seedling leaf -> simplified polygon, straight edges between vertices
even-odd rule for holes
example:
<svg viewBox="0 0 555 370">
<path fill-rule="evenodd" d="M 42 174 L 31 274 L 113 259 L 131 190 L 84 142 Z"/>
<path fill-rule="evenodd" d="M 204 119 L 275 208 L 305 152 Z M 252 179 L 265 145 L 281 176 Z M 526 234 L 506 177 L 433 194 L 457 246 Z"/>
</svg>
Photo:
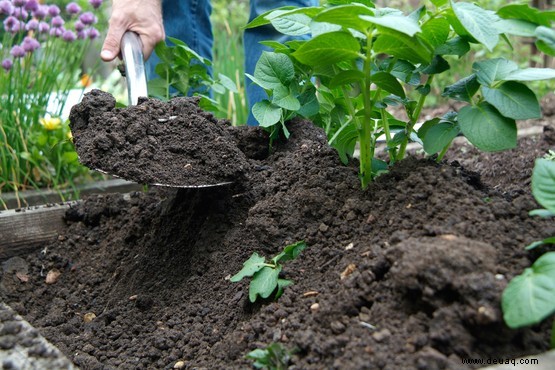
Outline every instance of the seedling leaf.
<svg viewBox="0 0 555 370">
<path fill-rule="evenodd" d="M 322 34 L 308 41 L 291 55 L 304 64 L 311 66 L 334 64 L 343 61 L 352 60 L 358 57 L 360 48 L 358 40 L 347 32 L 340 31 Z"/>
<path fill-rule="evenodd" d="M 502 58 L 496 58 L 474 63 L 472 67 L 478 79 L 479 83 L 485 86 L 491 86 L 497 81 L 501 81 L 512 72 L 518 70 L 518 66 L 515 62 Z"/>
<path fill-rule="evenodd" d="M 473 74 L 469 76 L 458 81 L 454 84 L 446 87 L 443 92 L 441 96 L 446 96 L 456 100 L 470 102 L 475 93 L 477 92 L 480 86 L 476 75 Z"/>
<path fill-rule="evenodd" d="M 274 268 L 268 266 L 264 266 L 258 271 L 254 275 L 249 287 L 249 299 L 251 302 L 255 302 L 258 296 L 264 298 L 268 298 L 276 288 L 278 284 L 278 280 L 279 274 L 281 270 L 281 266 Z"/>
<path fill-rule="evenodd" d="M 261 127 L 269 127 L 275 124 L 280 121 L 282 113 L 282 109 L 278 106 L 273 104 L 267 100 L 262 101 L 258 102 L 253 106 L 252 111 L 254 116 L 260 124 Z"/>
<path fill-rule="evenodd" d="M 237 282 L 241 280 L 245 277 L 253 276 L 257 272 L 263 268 L 265 264 L 265 258 L 260 256 L 255 252 L 251 256 L 248 260 L 244 262 L 243 267 L 239 272 L 230 279 L 231 282 Z"/>
<path fill-rule="evenodd" d="M 256 65 L 254 75 L 257 83 L 265 89 L 272 89 L 278 86 L 283 85 L 287 86 L 292 81 L 295 76 L 295 72 L 293 64 L 289 57 L 284 54 L 264 51 Z"/>
<path fill-rule="evenodd" d="M 555 78 L 555 69 L 551 68 L 527 68 L 523 69 L 516 70 L 507 75 L 503 80 L 524 81 L 533 81 L 550 79 Z"/>
<path fill-rule="evenodd" d="M 306 248 L 306 244 L 304 241 L 300 241 L 289 245 L 285 247 L 283 251 L 273 258 L 272 261 L 276 264 L 290 260 L 294 259 Z"/>
<path fill-rule="evenodd" d="M 540 158 L 536 160 L 532 178 L 532 192 L 538 203 L 551 212 L 555 212 L 555 162 L 547 159 Z"/>
<path fill-rule="evenodd" d="M 499 41 L 499 33 L 494 25 L 498 18 L 485 10 L 473 4 L 462 2 L 455 3 L 451 0 L 451 4 L 455 15 L 460 23 L 469 34 L 475 39 L 484 45 L 485 45 L 488 50 L 492 51 Z"/>
<path fill-rule="evenodd" d="M 532 119 L 541 117 L 541 109 L 535 93 L 525 85 L 520 82 L 509 81 L 504 83 L 495 89 L 484 86 L 482 89 L 485 100 L 496 108 L 503 116 L 517 120 Z"/>
<path fill-rule="evenodd" d="M 540 257 L 530 268 L 525 269 L 522 274 L 512 279 L 503 293 L 502 298 L 502 305 L 505 321 L 509 327 L 514 328 L 530 325 L 538 323 L 555 312 L 555 267 L 555 252 L 548 252 Z"/>
</svg>

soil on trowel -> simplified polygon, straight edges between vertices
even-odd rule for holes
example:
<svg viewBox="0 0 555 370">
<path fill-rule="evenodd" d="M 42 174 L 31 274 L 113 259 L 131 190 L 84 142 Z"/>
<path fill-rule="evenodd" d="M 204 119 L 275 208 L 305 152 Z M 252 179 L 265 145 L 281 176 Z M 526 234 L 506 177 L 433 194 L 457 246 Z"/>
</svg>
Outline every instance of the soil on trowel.
<svg viewBox="0 0 555 370">
<path fill-rule="evenodd" d="M 70 124 L 76 149 L 81 163 L 89 167 L 126 179 L 146 184 L 159 184 L 173 186 L 207 186 L 236 181 L 240 181 L 246 170 L 247 163 L 243 154 L 237 147 L 227 130 L 225 121 L 220 121 L 198 107 L 198 99 L 182 97 L 165 102 L 154 99 L 141 99 L 137 105 L 124 108 L 115 108 L 115 99 L 109 94 L 96 89 L 85 95 L 82 101 L 71 109 Z"/>
<path fill-rule="evenodd" d="M 82 369 L 252 369 L 252 361 L 245 357 L 248 352 L 277 342 L 290 352 L 289 369 L 467 369 L 481 366 L 462 362 L 466 359 L 508 359 L 543 352 L 549 348 L 550 322 L 512 331 L 504 324 L 499 299 L 508 282 L 550 247 L 529 251 L 523 248 L 533 241 L 555 235 L 554 221 L 529 216 L 528 211 L 539 207 L 530 194 L 527 179 L 519 177 L 483 178 L 470 167 L 462 167 L 465 151 L 459 146 L 449 152 L 449 164 L 411 157 L 398 163 L 362 192 L 355 162 L 345 167 L 327 144 L 324 132 L 305 121 L 290 122 L 291 138 L 286 142 L 277 141 L 268 153 L 266 135 L 258 128 L 239 128 L 229 131 L 248 162 L 243 186 L 183 190 L 152 188 L 148 192 L 91 196 L 70 209 L 66 215 L 67 228 L 54 243 L 44 245 L 39 252 L 25 256 L 26 280 L 22 281 L 14 271 L 3 273 L 0 288 L 1 298 L 22 315 Z M 294 282 L 276 302 L 272 298 L 252 305 L 248 298 L 248 281 L 233 283 L 228 280 L 254 251 L 271 259 L 287 244 L 304 239 L 308 246 L 296 260 L 286 262 L 281 276 Z M 517 149 L 478 158 L 468 164 L 502 163 L 516 173 L 527 171 L 534 156 L 552 147 L 541 133 L 533 140 L 520 140 Z M 50 271 L 55 271 L 56 280 L 46 281 Z"/>
</svg>

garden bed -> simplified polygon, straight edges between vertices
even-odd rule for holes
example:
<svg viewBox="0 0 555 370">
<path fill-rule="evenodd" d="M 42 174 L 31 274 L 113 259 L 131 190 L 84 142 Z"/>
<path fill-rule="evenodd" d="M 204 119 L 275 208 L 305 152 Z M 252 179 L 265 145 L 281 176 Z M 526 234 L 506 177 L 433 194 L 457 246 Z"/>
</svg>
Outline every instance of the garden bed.
<svg viewBox="0 0 555 370">
<path fill-rule="evenodd" d="M 290 369 L 455 369 L 480 367 L 462 364 L 462 359 L 514 358 L 546 351 L 549 346 L 550 322 L 519 330 L 509 330 L 503 323 L 499 296 L 510 279 L 521 272 L 544 250 L 524 251 L 526 244 L 555 234 L 554 222 L 528 216 L 528 211 L 538 207 L 528 190 L 533 161 L 554 146 L 555 123 L 552 116 L 529 124 L 544 128 L 541 134 L 520 139 L 517 149 L 499 153 L 479 153 L 465 144 L 454 145 L 441 165 L 415 155 L 401 162 L 362 192 L 355 165 L 342 166 L 335 152 L 326 145 L 325 133 L 304 121 L 290 123 L 291 140 L 275 143 L 272 153 L 266 152 L 261 129 L 225 127 L 248 161 L 240 180 L 229 186 L 204 189 L 154 189 L 150 192 L 91 196 L 70 209 L 65 216 L 67 227 L 56 241 L 24 259 L 25 275 L 11 268 L 2 274 L 0 297 L 83 369 L 218 368 L 248 368 L 252 362 L 244 357 L 250 351 L 277 341 L 293 352 Z M 271 258 L 286 245 L 302 239 L 309 245 L 296 260 L 287 263 L 282 275 L 294 281 L 279 300 L 250 304 L 247 281 L 236 284 L 228 280 L 254 251 Z M 53 281 L 45 282 L 49 270 L 60 274 Z M 208 124 L 226 125 L 214 120 Z"/>
</svg>

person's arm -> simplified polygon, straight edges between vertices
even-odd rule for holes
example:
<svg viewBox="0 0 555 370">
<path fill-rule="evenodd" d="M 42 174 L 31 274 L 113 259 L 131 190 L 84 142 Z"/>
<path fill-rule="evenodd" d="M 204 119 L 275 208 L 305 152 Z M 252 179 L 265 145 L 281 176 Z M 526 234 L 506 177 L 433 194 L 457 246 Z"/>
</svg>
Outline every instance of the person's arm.
<svg viewBox="0 0 555 370">
<path fill-rule="evenodd" d="M 108 32 L 104 42 L 100 56 L 105 61 L 110 61 L 116 58 L 120 53 L 120 44 L 123 34 L 127 31 L 134 31 L 140 36 L 143 46 L 143 53 L 146 60 L 149 57 L 157 43 L 163 40 L 165 36 L 162 18 L 161 0 L 113 0 L 112 5 L 112 13 L 109 22 Z"/>
</svg>

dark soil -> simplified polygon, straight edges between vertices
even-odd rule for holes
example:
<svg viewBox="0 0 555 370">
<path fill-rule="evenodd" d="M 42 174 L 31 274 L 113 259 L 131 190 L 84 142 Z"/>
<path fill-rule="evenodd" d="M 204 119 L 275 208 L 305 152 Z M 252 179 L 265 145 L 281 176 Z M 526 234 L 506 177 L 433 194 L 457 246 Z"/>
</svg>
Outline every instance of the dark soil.
<svg viewBox="0 0 555 370">
<path fill-rule="evenodd" d="M 293 352 L 290 369 L 467 369 L 461 359 L 513 358 L 548 350 L 550 322 L 514 331 L 504 326 L 499 298 L 508 281 L 546 250 L 526 251 L 524 245 L 555 234 L 553 221 L 529 217 L 528 211 L 538 207 L 528 189 L 533 160 L 553 147 L 553 121 L 541 121 L 548 134 L 520 140 L 518 148 L 504 153 L 482 154 L 460 144 L 450 151 L 448 164 L 411 157 L 397 164 L 389 173 L 381 176 L 365 191 L 361 192 L 355 164 L 343 167 L 334 151 L 327 146 L 324 133 L 303 121 L 290 123 L 291 140 L 277 143 L 269 154 L 263 132 L 253 128 L 222 129 L 222 135 L 245 154 L 244 177 L 230 186 L 202 189 L 152 188 L 148 193 L 91 196 L 66 214 L 68 230 L 39 253 L 26 257 L 28 281 L 23 283 L 13 271 L 2 276 L 0 297 L 29 321 L 83 369 L 159 369 L 183 366 L 189 369 L 244 369 L 252 366 L 245 354 L 276 341 Z M 297 260 L 287 262 L 282 275 L 294 281 L 279 300 L 252 304 L 248 300 L 248 282 L 232 283 L 228 280 L 254 251 L 271 258 L 287 244 L 304 239 L 308 245 Z M 54 284 L 45 284 L 46 273 L 55 269 L 62 273 Z M 170 105 L 191 104 L 184 99 Z M 123 111 L 112 117 L 126 117 Z"/>
<path fill-rule="evenodd" d="M 75 147 L 83 164 L 93 169 L 98 169 L 113 175 L 140 183 L 192 187 L 214 185 L 231 181 L 242 181 L 242 176 L 248 165 L 244 154 L 238 149 L 224 125 L 220 124 L 212 115 L 201 110 L 193 99 L 177 98 L 166 104 L 160 101 L 143 99 L 138 105 L 123 109 L 115 108 L 116 102 L 110 94 L 98 90 L 94 90 L 84 96 L 83 101 L 72 108 L 70 118 Z"/>
</svg>

